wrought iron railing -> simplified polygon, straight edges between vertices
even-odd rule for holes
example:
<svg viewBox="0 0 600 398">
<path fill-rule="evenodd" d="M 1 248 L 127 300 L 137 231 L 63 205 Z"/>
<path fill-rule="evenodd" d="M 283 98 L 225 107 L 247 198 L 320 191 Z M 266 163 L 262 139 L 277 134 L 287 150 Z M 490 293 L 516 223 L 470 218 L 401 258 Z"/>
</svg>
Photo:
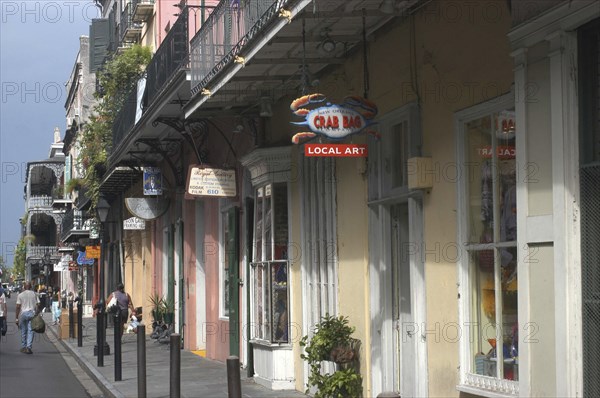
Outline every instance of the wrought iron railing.
<svg viewBox="0 0 600 398">
<path fill-rule="evenodd" d="M 222 0 L 213 11 L 191 41 L 191 65 L 192 95 L 196 94 L 228 64 L 232 61 L 251 40 L 259 36 L 270 23 L 278 17 L 278 11 L 287 2 L 282 0 L 259 0 L 244 2 L 233 2 L 229 0 Z"/>
<path fill-rule="evenodd" d="M 189 66 L 189 23 L 190 13 L 185 8 L 157 50 L 146 70 L 146 80 L 144 104 L 146 108 L 155 101 L 169 84 L 178 71 Z M 113 139 L 111 152 L 115 151 L 132 130 L 136 122 L 136 113 L 144 110 L 138 110 L 137 104 L 143 105 L 138 95 L 138 86 L 134 85 L 113 124 Z"/>
<path fill-rule="evenodd" d="M 28 245 L 26 251 L 27 255 L 27 259 L 43 259 L 46 254 L 47 254 L 52 258 L 60 257 L 57 246 L 40 246 Z"/>
<path fill-rule="evenodd" d="M 70 234 L 74 231 L 89 231 L 90 226 L 89 222 L 85 222 L 90 218 L 84 216 L 82 211 L 77 209 L 72 209 L 68 212 L 67 212 L 63 218 L 61 226 L 61 240 L 63 241 L 67 239 Z"/>
<path fill-rule="evenodd" d="M 146 88 L 147 92 L 147 103 L 151 104 L 177 71 L 189 65 L 189 11 L 185 8 L 179 17 L 172 27 L 156 52 L 146 70 L 147 72 Z"/>
<path fill-rule="evenodd" d="M 77 198 L 76 198 L 75 202 L 75 206 L 79 209 L 83 208 L 87 203 L 90 199 L 90 197 L 88 194 L 88 189 L 84 186 L 86 185 L 82 185 L 78 190 Z"/>
<path fill-rule="evenodd" d="M 126 41 L 127 43 L 128 34 L 135 33 L 136 34 L 141 33 L 141 29 L 142 27 L 141 23 L 133 21 L 133 11 L 132 4 L 128 2 L 121 13 L 121 18 L 119 22 L 119 41 L 122 47 Z"/>
<path fill-rule="evenodd" d="M 41 208 L 47 208 L 52 207 L 54 199 L 52 196 L 48 195 L 41 195 L 37 196 L 31 196 L 28 201 L 28 209 Z"/>
<path fill-rule="evenodd" d="M 121 108 L 113 123 L 113 138 L 111 152 L 115 150 L 132 129 L 135 123 L 137 104 L 137 87 L 135 85 L 123 103 Z"/>
</svg>

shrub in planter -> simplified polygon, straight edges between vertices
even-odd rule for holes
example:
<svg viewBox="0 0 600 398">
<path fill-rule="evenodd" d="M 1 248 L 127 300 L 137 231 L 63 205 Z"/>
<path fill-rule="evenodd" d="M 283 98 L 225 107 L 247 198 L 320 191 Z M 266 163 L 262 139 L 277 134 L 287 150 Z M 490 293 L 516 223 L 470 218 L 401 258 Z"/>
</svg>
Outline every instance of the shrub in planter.
<svg viewBox="0 0 600 398">
<path fill-rule="evenodd" d="M 360 340 L 350 337 L 356 328 L 349 326 L 349 318 L 341 316 L 335 317 L 327 315 L 315 326 L 312 338 L 307 335 L 302 337 L 300 344 L 304 349 L 305 353 L 301 354 L 301 358 L 307 361 L 310 369 L 306 393 L 312 388 L 316 388 L 315 398 L 344 397 L 359 397 L 362 393 L 362 377 L 357 370 L 358 358 L 360 347 Z M 322 372 L 322 361 L 330 361 L 336 364 L 336 371 L 331 374 Z"/>
</svg>

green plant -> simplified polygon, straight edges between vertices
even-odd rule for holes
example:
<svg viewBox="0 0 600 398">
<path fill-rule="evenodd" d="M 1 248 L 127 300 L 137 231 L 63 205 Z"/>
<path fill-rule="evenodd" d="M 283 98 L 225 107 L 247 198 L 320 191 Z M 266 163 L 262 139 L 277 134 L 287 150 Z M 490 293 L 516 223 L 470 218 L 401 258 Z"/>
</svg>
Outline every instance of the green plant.
<svg viewBox="0 0 600 398">
<path fill-rule="evenodd" d="M 358 352 L 360 348 L 360 341 L 351 337 L 356 328 L 349 326 L 348 317 L 336 317 L 326 314 L 315 327 L 312 339 L 307 335 L 302 337 L 300 344 L 306 352 L 301 354 L 301 358 L 307 361 L 310 369 L 306 393 L 313 387 L 317 388 L 314 397 L 319 398 L 359 397 L 362 393 L 362 377 L 355 367 L 358 360 Z M 322 361 L 331 361 L 336 363 L 337 370 L 331 374 L 322 372 Z"/>
<path fill-rule="evenodd" d="M 72 178 L 67 182 L 66 187 L 66 192 L 70 194 L 71 193 L 76 190 L 79 190 L 83 185 L 83 179 L 77 178 Z"/>
<path fill-rule="evenodd" d="M 96 207 L 100 193 L 100 181 L 107 162 L 112 141 L 113 125 L 127 98 L 131 91 L 135 89 L 137 82 L 142 75 L 152 56 L 151 51 L 148 47 L 135 45 L 117 55 L 105 64 L 102 71 L 97 73 L 97 78 L 102 89 L 102 98 L 94 108 L 92 115 L 84 127 L 79 141 L 80 147 L 79 155 L 77 160 L 78 164 L 83 166 L 83 181 L 91 202 L 90 210 L 93 212 Z"/>
<path fill-rule="evenodd" d="M 164 321 L 165 307 L 165 303 L 163 298 L 156 293 L 153 293 L 149 298 L 150 301 L 153 307 L 151 311 L 153 318 L 155 322 L 160 322 Z"/>
</svg>

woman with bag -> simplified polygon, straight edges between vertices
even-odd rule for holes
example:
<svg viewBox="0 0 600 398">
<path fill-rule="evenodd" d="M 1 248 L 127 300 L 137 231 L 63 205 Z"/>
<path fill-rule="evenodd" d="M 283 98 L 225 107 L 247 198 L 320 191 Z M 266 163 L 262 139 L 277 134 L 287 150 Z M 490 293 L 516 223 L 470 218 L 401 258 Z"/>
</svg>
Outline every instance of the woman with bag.
<svg viewBox="0 0 600 398">
<path fill-rule="evenodd" d="M 107 307 L 107 311 L 111 312 L 112 307 L 117 307 L 113 310 L 119 311 L 121 320 L 121 334 L 123 334 L 125 325 L 128 321 L 129 317 L 129 309 L 134 310 L 131 298 L 129 294 L 124 292 L 124 287 L 123 283 L 119 283 L 117 286 L 115 291 L 107 298 L 106 302 L 110 304 Z M 116 300 L 116 305 L 111 304 Z"/>
<path fill-rule="evenodd" d="M 39 313 L 39 306 L 40 302 L 38 297 L 32 289 L 31 282 L 25 282 L 24 287 L 24 291 L 18 295 L 16 303 L 16 324 L 21 328 L 21 353 L 32 354 L 33 331 L 31 323 L 32 319 Z"/>
</svg>

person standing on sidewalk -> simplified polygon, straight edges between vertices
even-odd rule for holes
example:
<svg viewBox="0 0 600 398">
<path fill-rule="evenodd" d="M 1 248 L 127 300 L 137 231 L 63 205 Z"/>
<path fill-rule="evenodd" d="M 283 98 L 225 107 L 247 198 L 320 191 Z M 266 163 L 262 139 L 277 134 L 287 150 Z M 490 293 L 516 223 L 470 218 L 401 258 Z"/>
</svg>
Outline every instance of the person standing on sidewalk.
<svg viewBox="0 0 600 398">
<path fill-rule="evenodd" d="M 134 309 L 131 298 L 129 294 L 124 292 L 124 287 L 123 283 L 119 283 L 117 286 L 115 291 L 108 296 L 106 302 L 109 303 L 111 298 L 114 297 L 116 298 L 118 310 L 120 311 L 121 323 L 121 334 L 123 334 L 125 325 L 129 319 L 129 308 L 133 313 Z"/>
<path fill-rule="evenodd" d="M 1 336 L 5 336 L 7 331 L 7 317 L 8 313 L 6 301 L 6 297 L 3 290 L 2 291 L 0 287 L 0 334 Z"/>
<path fill-rule="evenodd" d="M 52 299 L 52 310 L 51 308 L 52 315 L 53 325 L 57 325 L 59 322 L 61 313 L 60 304 L 60 298 L 59 294 L 58 289 L 53 290 Z"/>
<path fill-rule="evenodd" d="M 18 295 L 16 303 L 16 324 L 21 328 L 21 353 L 32 354 L 33 331 L 31 327 L 31 321 L 35 315 L 39 312 L 39 306 L 40 302 L 38 297 L 32 289 L 31 282 L 26 282 L 24 286 L 25 290 Z"/>
</svg>

